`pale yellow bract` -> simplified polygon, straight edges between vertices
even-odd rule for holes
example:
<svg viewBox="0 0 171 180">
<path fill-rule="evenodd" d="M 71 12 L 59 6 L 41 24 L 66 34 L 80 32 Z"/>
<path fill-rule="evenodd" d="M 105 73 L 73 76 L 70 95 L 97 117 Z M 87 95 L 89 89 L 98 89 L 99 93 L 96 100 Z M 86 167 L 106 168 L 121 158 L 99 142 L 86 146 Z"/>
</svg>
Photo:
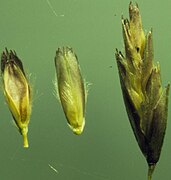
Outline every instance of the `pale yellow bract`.
<svg viewBox="0 0 171 180">
<path fill-rule="evenodd" d="M 86 90 L 81 74 L 80 69 L 77 58 L 75 54 L 71 48 L 67 47 L 62 47 L 64 48 L 59 48 L 56 53 L 55 62 L 57 77 L 57 89 L 62 106 L 69 125 L 72 130 L 76 135 L 81 134 L 84 128 L 85 122 L 85 114 L 86 94 Z"/>
</svg>

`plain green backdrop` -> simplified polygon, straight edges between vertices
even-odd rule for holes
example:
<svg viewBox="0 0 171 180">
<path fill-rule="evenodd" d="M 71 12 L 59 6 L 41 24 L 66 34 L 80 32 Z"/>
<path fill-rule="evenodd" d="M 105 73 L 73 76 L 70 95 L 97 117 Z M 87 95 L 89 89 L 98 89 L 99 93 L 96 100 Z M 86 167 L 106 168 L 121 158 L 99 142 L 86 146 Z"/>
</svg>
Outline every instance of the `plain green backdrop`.
<svg viewBox="0 0 171 180">
<path fill-rule="evenodd" d="M 22 148 L 22 137 L 17 131 L 3 96 L 2 87 L 0 93 L 0 179 L 5 180 L 34 180 L 38 179 L 45 180 L 143 180 L 147 179 L 147 165 L 145 159 L 140 151 L 129 123 L 123 102 L 114 53 L 115 53 L 115 48 L 124 51 L 122 36 L 120 16 L 128 17 L 128 10 L 129 0 L 24 0 L 0 0 L 0 51 L 2 52 L 5 47 L 15 50 L 20 59 L 22 59 L 25 70 L 30 76 L 33 89 L 33 108 L 30 122 L 28 135 L 30 147 L 27 149 Z M 68 126 L 60 104 L 54 94 L 54 89 L 55 71 L 54 60 L 55 52 L 58 47 L 67 45 L 72 46 L 78 57 L 80 64 L 83 76 L 91 84 L 89 92 L 86 113 L 86 124 L 83 134 L 79 136 L 74 135 Z M 159 61 L 161 66 L 162 80 L 164 86 L 171 79 L 171 23 L 170 19 L 171 15 L 171 1 L 167 0 L 160 1 L 152 0 L 143 0 L 138 2 L 142 17 L 143 22 L 143 26 L 146 32 L 153 27 L 155 62 Z M 164 143 L 160 159 L 153 175 L 153 180 L 170 180 L 171 176 L 170 166 L 171 162 L 171 102 L 169 108 L 168 125 Z"/>
</svg>

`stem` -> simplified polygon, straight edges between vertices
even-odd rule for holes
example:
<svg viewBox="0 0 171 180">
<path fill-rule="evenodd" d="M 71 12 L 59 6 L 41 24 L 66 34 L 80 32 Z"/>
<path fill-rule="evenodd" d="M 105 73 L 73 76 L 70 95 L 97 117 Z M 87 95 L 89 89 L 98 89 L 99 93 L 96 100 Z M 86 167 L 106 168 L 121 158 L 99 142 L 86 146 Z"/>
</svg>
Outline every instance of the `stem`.
<svg viewBox="0 0 171 180">
<path fill-rule="evenodd" d="M 148 180 L 152 180 L 152 175 L 154 171 L 155 167 L 156 164 L 149 164 L 148 173 Z"/>
<path fill-rule="evenodd" d="M 24 148 L 28 148 L 29 146 L 28 141 L 27 134 L 23 134 L 23 146 Z"/>
<path fill-rule="evenodd" d="M 23 146 L 24 148 L 28 148 L 29 147 L 27 135 L 28 129 L 27 127 L 22 129 L 23 142 Z"/>
</svg>

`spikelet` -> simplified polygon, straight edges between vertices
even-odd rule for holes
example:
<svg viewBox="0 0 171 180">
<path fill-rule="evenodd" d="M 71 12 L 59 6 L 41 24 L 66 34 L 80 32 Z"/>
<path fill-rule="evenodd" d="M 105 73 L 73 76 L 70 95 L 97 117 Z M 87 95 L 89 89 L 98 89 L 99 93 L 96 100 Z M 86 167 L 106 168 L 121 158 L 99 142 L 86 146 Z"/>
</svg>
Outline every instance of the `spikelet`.
<svg viewBox="0 0 171 180">
<path fill-rule="evenodd" d="M 1 69 L 3 84 L 4 95 L 10 111 L 17 126 L 19 130 L 19 131 L 23 137 L 23 145 L 26 149 L 29 146 L 27 136 L 29 120 L 30 120 L 31 108 L 31 99 L 30 86 L 25 75 L 25 74 L 21 60 L 18 58 L 16 53 L 12 51 L 8 52 L 7 48 L 2 54 L 1 59 Z"/>
<path fill-rule="evenodd" d="M 64 48 L 59 48 L 56 52 L 55 60 L 55 64 L 57 77 L 57 83 L 58 95 L 61 102 L 62 107 L 69 125 L 73 132 L 78 135 L 81 134 L 84 128 L 85 122 L 85 107 L 87 94 L 85 85 L 81 75 L 80 69 L 77 58 L 75 54 L 72 49 L 73 48 L 66 47 L 62 47 Z"/>
<path fill-rule="evenodd" d="M 169 84 L 164 88 L 162 87 L 161 82 L 161 78 L 159 64 L 155 65 L 153 61 L 154 57 L 153 52 L 152 31 L 148 32 L 146 36 L 145 35 L 142 26 L 141 18 L 139 10 L 138 5 L 133 6 L 130 2 L 129 9 L 130 20 L 122 18 L 122 22 L 123 36 L 125 47 L 125 57 L 121 52 L 117 50 L 116 53 L 116 57 L 119 73 L 122 91 L 127 112 L 133 131 L 139 146 L 147 161 L 149 168 L 148 175 L 148 179 L 150 180 L 155 166 L 159 159 L 164 138 L 166 128 L 168 109 Z"/>
</svg>

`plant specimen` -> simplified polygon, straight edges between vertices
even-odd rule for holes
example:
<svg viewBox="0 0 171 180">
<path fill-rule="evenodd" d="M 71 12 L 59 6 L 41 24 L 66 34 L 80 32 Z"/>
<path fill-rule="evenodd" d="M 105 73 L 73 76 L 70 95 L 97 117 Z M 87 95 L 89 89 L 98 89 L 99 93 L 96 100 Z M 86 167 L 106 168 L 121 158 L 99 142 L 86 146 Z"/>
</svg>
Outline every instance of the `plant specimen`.
<svg viewBox="0 0 171 180">
<path fill-rule="evenodd" d="M 17 126 L 19 131 L 23 137 L 23 145 L 26 149 L 29 145 L 28 144 L 27 134 L 28 130 L 28 125 L 30 120 L 31 108 L 31 93 L 30 86 L 26 77 L 21 60 L 18 58 L 16 53 L 11 50 L 10 51 L 9 53 L 7 49 L 2 53 L 1 60 L 1 69 L 3 85 L 3 89 L 5 98 L 14 120 L 16 125 Z"/>
<path fill-rule="evenodd" d="M 70 47 L 64 47 L 62 48 L 58 48 L 57 52 L 56 50 L 55 63 L 57 79 L 56 87 L 57 93 L 67 120 L 70 127 L 74 133 L 78 135 L 81 134 L 84 128 L 85 122 L 85 110 L 87 95 L 86 86 L 82 78 L 80 69 L 77 57 L 76 55 Z"/>
<path fill-rule="evenodd" d="M 161 81 L 160 68 L 159 63 L 155 64 L 153 61 L 154 57 L 153 51 L 152 32 L 151 30 L 145 35 L 142 27 L 142 23 L 138 5 L 134 5 L 130 2 L 129 8 L 129 12 L 130 20 L 122 18 L 122 22 L 123 36 L 125 48 L 125 56 L 120 51 L 116 50 L 116 57 L 119 73 L 121 86 L 124 100 L 128 116 L 135 136 L 139 146 L 147 161 L 149 167 L 148 174 L 148 179 L 150 180 L 155 166 L 159 159 L 164 138 L 166 128 L 168 109 L 168 105 L 169 83 L 164 89 L 161 85 Z"/>
</svg>

